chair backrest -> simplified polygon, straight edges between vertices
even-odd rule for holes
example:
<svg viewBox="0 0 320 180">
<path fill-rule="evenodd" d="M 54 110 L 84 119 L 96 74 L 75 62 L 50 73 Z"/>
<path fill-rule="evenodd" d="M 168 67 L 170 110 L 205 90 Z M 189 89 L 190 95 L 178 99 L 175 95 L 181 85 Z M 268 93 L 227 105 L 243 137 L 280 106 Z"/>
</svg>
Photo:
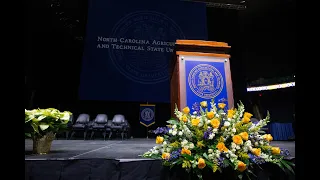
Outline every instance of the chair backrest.
<svg viewBox="0 0 320 180">
<path fill-rule="evenodd" d="M 106 123 L 107 123 L 108 119 L 107 115 L 105 114 L 98 114 L 95 119 L 94 122 L 99 124 Z"/>
<path fill-rule="evenodd" d="M 116 116 L 115 114 L 112 120 L 112 123 L 119 124 L 121 124 L 125 122 L 125 117 L 124 116 L 120 114 L 116 114 Z"/>
<path fill-rule="evenodd" d="M 85 124 L 89 122 L 90 120 L 90 116 L 87 114 L 80 114 L 77 119 L 76 122 L 76 123 Z"/>
</svg>

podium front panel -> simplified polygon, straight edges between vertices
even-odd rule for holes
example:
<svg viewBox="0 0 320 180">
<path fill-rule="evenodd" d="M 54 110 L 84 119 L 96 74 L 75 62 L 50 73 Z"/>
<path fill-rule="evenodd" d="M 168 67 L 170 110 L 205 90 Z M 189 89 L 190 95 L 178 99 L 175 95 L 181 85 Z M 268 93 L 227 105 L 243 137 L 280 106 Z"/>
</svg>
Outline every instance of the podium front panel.
<svg viewBox="0 0 320 180">
<path fill-rule="evenodd" d="M 179 59 L 179 70 L 180 92 L 180 110 L 186 106 L 192 107 L 195 102 L 207 101 L 209 106 L 212 99 L 214 99 L 215 103 L 219 103 L 222 102 L 226 104 L 228 108 L 233 108 L 234 104 L 233 95 L 231 75 L 229 58 L 225 57 L 205 56 L 198 56 L 180 55 L 178 61 Z"/>
</svg>

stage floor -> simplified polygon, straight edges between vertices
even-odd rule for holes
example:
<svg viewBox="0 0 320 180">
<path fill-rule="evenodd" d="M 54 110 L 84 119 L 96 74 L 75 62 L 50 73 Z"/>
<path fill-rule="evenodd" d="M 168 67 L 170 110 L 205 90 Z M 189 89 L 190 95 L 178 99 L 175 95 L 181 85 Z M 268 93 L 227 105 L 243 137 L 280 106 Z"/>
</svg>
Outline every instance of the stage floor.
<svg viewBox="0 0 320 180">
<path fill-rule="evenodd" d="M 107 141 L 99 140 L 55 140 L 53 141 L 50 154 L 42 155 L 36 155 L 32 154 L 32 140 L 28 139 L 25 140 L 25 160 L 51 160 L 55 159 L 59 160 L 72 159 L 90 159 L 95 158 L 116 159 L 122 161 L 129 161 L 140 160 L 145 159 L 138 156 L 151 149 L 155 144 L 155 139 L 151 139 L 141 138 L 142 139 L 118 140 L 105 140 Z M 273 141 L 271 144 L 274 146 L 278 146 L 289 150 L 292 158 L 295 157 L 295 141 Z"/>
</svg>

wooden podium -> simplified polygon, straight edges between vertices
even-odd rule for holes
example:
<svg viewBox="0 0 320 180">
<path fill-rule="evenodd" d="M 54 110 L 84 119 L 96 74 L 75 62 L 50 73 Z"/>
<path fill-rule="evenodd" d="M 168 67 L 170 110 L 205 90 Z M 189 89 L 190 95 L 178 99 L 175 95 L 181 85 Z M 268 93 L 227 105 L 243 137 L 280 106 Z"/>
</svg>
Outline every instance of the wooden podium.
<svg viewBox="0 0 320 180">
<path fill-rule="evenodd" d="M 171 117 L 175 117 L 174 113 L 175 103 L 180 110 L 188 105 L 192 113 L 193 110 L 191 108 L 195 102 L 207 101 L 209 106 L 212 99 L 216 102 L 221 102 L 226 103 L 228 108 L 232 108 L 234 105 L 232 84 L 230 66 L 229 58 L 230 58 L 229 52 L 231 47 L 226 43 L 222 42 L 195 40 L 177 40 L 175 46 L 174 57 L 172 61 L 170 69 Z"/>
</svg>

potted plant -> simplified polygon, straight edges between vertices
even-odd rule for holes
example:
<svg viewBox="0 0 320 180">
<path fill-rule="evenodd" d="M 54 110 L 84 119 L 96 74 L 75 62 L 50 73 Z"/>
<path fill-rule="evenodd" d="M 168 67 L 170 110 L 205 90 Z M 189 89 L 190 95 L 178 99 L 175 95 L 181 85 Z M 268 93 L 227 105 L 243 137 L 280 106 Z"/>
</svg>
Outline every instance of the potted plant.
<svg viewBox="0 0 320 180">
<path fill-rule="evenodd" d="M 255 176 L 253 173 L 255 168 L 265 163 L 269 163 L 277 165 L 284 170 L 288 170 L 294 173 L 294 164 L 284 159 L 286 155 L 279 147 L 270 146 L 270 142 L 274 138 L 269 134 L 261 134 L 261 128 L 267 125 L 270 117 L 268 112 L 267 117 L 255 124 L 251 122 L 252 113 L 246 112 L 244 106 L 241 102 L 237 108 L 230 109 L 226 109 L 226 104 L 222 103 L 215 104 L 213 100 L 210 104 L 211 108 L 208 107 L 207 101 L 203 101 L 198 108 L 194 108 L 192 113 L 188 106 L 179 111 L 176 106 L 175 113 L 178 119 L 166 121 L 171 128 L 163 133 L 159 133 L 156 139 L 157 146 L 143 154 L 143 157 L 162 160 L 164 166 L 168 166 L 174 169 L 177 174 L 187 176 L 179 179 L 233 179 L 245 177 Z M 181 169 L 191 173 L 179 173 Z"/>
<path fill-rule="evenodd" d="M 33 153 L 40 154 L 46 154 L 50 152 L 51 144 L 55 137 L 56 133 L 63 131 L 67 129 L 67 124 L 69 120 L 72 113 L 67 111 L 61 112 L 59 110 L 52 108 L 42 109 L 25 110 L 25 124 L 26 130 L 25 135 L 31 137 L 33 141 Z"/>
</svg>

